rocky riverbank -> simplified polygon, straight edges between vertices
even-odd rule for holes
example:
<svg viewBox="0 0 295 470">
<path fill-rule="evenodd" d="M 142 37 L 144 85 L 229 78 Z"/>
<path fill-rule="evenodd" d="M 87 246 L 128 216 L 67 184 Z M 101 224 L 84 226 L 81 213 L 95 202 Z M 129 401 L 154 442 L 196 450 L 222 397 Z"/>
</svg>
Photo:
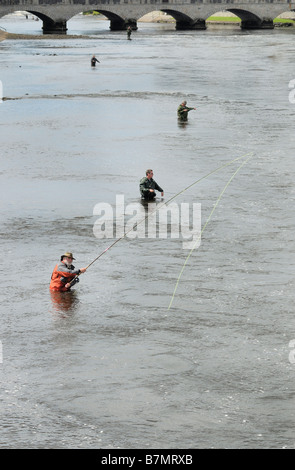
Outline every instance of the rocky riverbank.
<svg viewBox="0 0 295 470">
<path fill-rule="evenodd" d="M 78 39 L 76 38 L 83 39 L 94 39 L 96 38 L 82 35 L 74 35 L 62 34 L 64 35 L 56 34 L 43 34 L 39 35 L 35 34 L 36 35 L 24 34 L 10 33 L 6 33 L 6 35 L 2 38 L 1 33 L 0 36 L 0 41 L 2 41 L 5 39 L 12 39 L 10 40 L 17 39 L 39 39 L 37 40 L 44 39 Z"/>
</svg>

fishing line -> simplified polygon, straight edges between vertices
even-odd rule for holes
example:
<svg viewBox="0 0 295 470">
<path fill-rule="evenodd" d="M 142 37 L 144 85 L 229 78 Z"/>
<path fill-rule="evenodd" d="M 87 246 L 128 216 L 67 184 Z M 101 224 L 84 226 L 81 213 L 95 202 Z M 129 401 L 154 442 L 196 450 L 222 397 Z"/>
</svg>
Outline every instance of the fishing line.
<svg viewBox="0 0 295 470">
<path fill-rule="evenodd" d="M 179 275 L 169 304 L 168 309 L 169 311 L 171 307 L 179 284 L 180 279 L 182 275 L 186 265 L 196 245 L 199 241 L 209 222 L 222 197 L 231 182 L 243 166 L 252 158 L 253 154 L 251 154 L 239 167 L 234 173 L 228 181 L 227 183 L 221 192 L 207 220 L 202 229 L 198 238 L 195 242 L 192 248 L 186 258 Z"/>
<path fill-rule="evenodd" d="M 117 239 L 97 256 L 93 261 L 86 266 L 86 270 L 93 264 L 102 256 L 115 245 L 124 238 L 139 225 L 144 222 L 152 215 L 156 212 L 160 210 L 164 205 L 168 205 L 171 201 L 195 185 L 199 183 L 207 178 L 213 174 L 218 172 L 237 161 L 241 160 L 249 155 L 253 156 L 253 152 L 247 153 L 242 156 L 237 157 L 215 169 L 210 172 L 204 176 L 195 181 L 188 186 L 171 197 L 168 201 L 161 204 L 154 210 L 147 214 L 143 219 L 138 222 L 134 224 L 134 226 L 124 233 L 121 237 Z M 81 273 L 78 273 L 72 280 L 69 284 L 72 285 L 76 279 L 80 276 Z"/>
<path fill-rule="evenodd" d="M 5 28 L 1 27 L 0 28 L 0 42 L 4 40 L 8 35 L 8 34 Z"/>
</svg>

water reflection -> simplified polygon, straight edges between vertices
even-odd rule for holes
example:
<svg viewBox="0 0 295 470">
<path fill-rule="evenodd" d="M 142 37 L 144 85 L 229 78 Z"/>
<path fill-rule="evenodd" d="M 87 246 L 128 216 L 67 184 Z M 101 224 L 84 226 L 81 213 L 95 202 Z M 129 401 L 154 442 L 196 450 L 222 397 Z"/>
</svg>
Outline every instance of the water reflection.
<svg viewBox="0 0 295 470">
<path fill-rule="evenodd" d="M 55 291 L 50 291 L 51 298 L 52 304 L 52 310 L 54 314 L 62 315 L 62 317 L 65 313 L 67 317 L 68 316 L 74 313 L 78 307 L 79 301 L 76 291 L 61 292 Z"/>
<path fill-rule="evenodd" d="M 188 123 L 188 121 L 183 121 L 179 119 L 178 120 L 178 127 L 184 129 L 187 127 Z"/>
<path fill-rule="evenodd" d="M 156 198 L 153 200 L 148 200 L 141 198 L 140 200 L 140 204 L 141 204 L 146 214 L 147 213 L 152 210 L 151 209 L 151 207 L 153 211 L 156 206 Z"/>
</svg>

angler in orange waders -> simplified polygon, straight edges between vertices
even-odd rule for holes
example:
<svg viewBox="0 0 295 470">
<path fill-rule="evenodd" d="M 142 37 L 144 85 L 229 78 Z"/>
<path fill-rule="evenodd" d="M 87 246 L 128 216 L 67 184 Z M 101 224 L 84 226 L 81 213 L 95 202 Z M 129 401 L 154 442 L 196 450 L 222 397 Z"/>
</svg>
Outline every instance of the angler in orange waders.
<svg viewBox="0 0 295 470">
<path fill-rule="evenodd" d="M 72 264 L 72 260 L 74 260 L 73 254 L 70 252 L 66 252 L 61 258 L 60 262 L 56 265 L 53 271 L 51 278 L 50 286 L 50 290 L 55 291 L 62 292 L 69 291 L 72 286 L 77 282 L 80 282 L 78 277 L 80 273 L 84 273 L 86 270 L 86 268 L 76 269 Z M 74 282 L 70 282 L 76 277 L 77 276 Z"/>
</svg>

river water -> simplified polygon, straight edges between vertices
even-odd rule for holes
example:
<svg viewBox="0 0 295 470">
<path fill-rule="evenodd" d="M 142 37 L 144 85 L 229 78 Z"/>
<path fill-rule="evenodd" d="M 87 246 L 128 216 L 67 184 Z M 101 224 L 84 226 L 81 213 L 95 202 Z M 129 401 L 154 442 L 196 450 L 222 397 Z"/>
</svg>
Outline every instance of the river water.
<svg viewBox="0 0 295 470">
<path fill-rule="evenodd" d="M 1 323 L 0 334 L 1 415 L 0 448 L 169 449 L 230 448 L 294 448 L 294 362 L 291 344 L 295 337 L 294 308 L 294 178 L 294 105 L 290 99 L 289 81 L 294 79 L 294 32 L 291 28 L 268 31 L 241 31 L 237 28 L 211 28 L 202 32 L 175 31 L 173 25 L 141 24 L 128 42 L 124 32 L 109 32 L 109 22 L 77 16 L 68 23 L 69 34 L 88 34 L 88 38 L 7 40 L 0 43 L 1 78 L 5 100 L 1 104 Z M 93 208 L 102 203 L 114 208 L 119 194 L 126 207 L 140 207 L 138 183 L 147 168 L 153 168 L 155 180 L 164 188 L 164 199 L 158 198 L 154 208 L 181 192 L 173 201 L 177 205 L 201 204 L 202 240 L 191 252 L 183 248 L 182 238 L 125 237 L 104 253 L 81 277 L 73 292 L 53 297 L 48 289 L 52 270 L 64 251 L 73 250 L 76 268 L 86 266 L 117 239 L 96 237 L 93 228 L 99 217 Z M 7 17 L 1 19 L 0 25 L 10 32 L 40 34 L 41 22 Z M 184 98 L 192 108 L 187 125 L 178 124 L 175 110 Z M 91 69 L 90 58 L 94 53 L 101 63 Z M 239 157 L 244 157 L 218 171 L 214 171 Z"/>
</svg>

